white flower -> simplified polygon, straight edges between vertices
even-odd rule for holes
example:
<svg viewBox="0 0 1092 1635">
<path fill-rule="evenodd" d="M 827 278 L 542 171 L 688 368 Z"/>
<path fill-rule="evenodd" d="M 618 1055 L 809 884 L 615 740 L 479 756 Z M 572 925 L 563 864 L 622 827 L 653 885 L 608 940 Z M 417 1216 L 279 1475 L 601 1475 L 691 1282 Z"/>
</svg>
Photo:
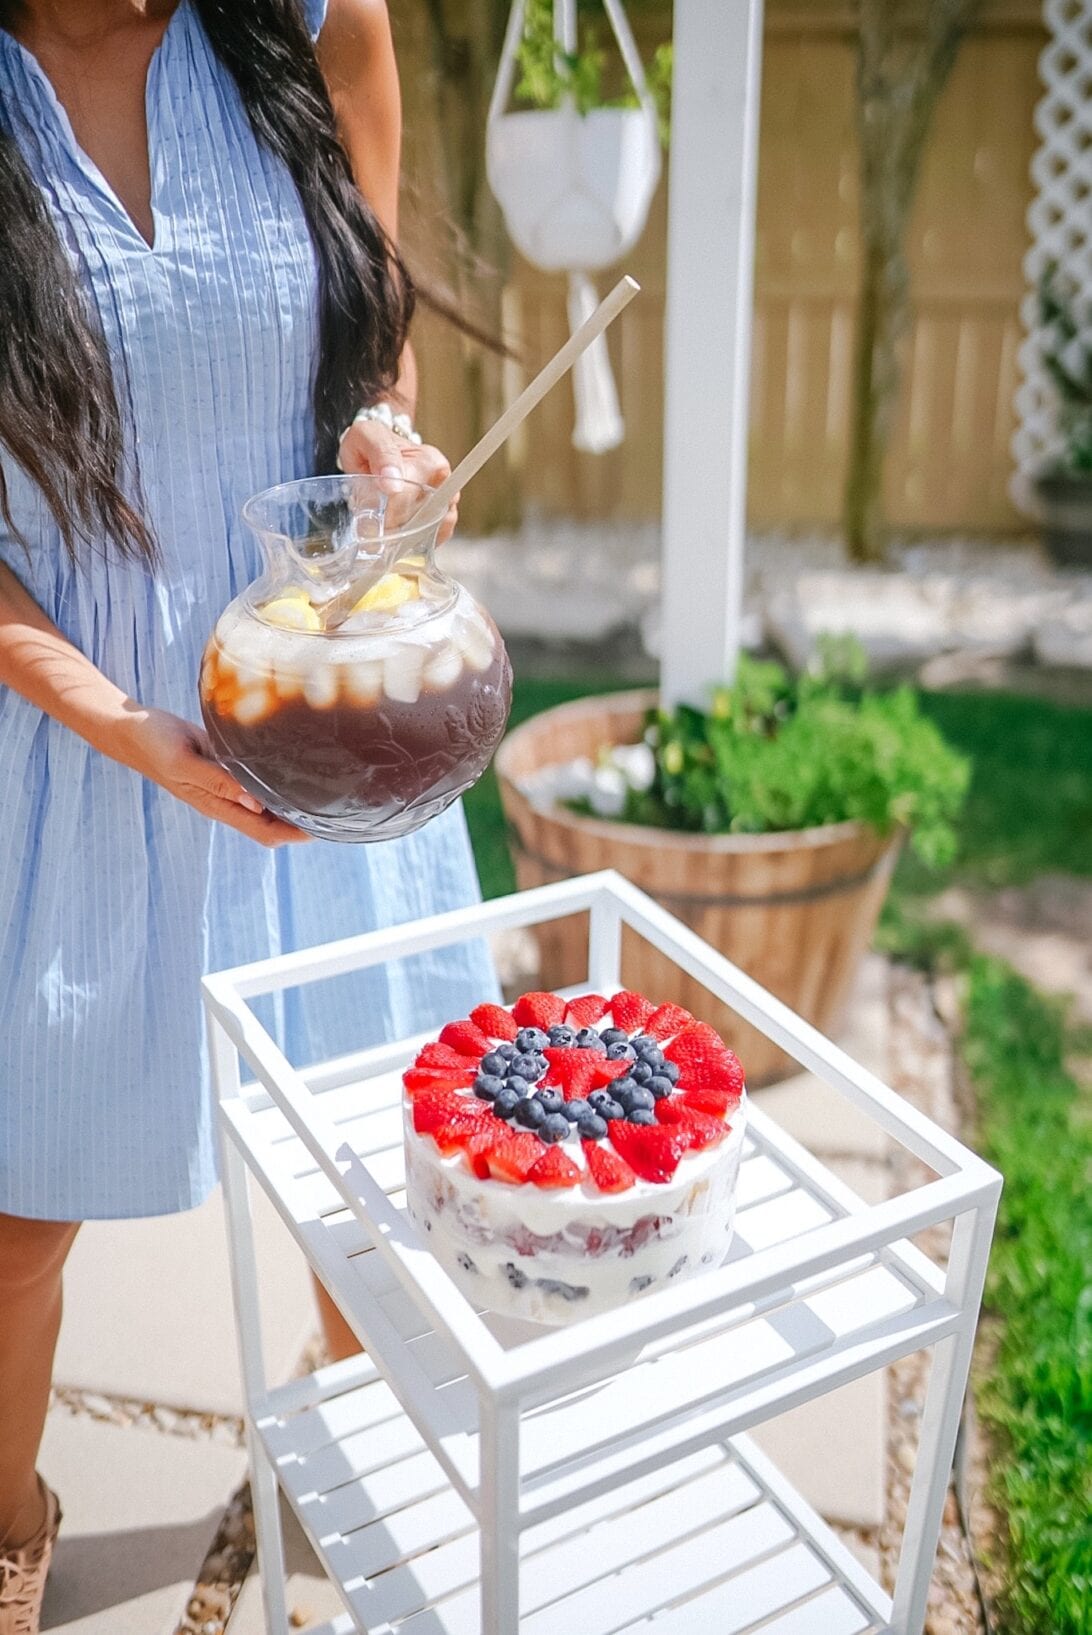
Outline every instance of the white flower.
<svg viewBox="0 0 1092 1635">
<path fill-rule="evenodd" d="M 647 791 L 654 783 L 656 768 L 654 754 L 649 746 L 643 742 L 638 744 L 618 746 L 612 752 L 611 760 L 623 773 L 631 789 L 641 793 Z"/>
<path fill-rule="evenodd" d="M 628 788 L 627 782 L 621 771 L 614 767 L 607 766 L 596 769 L 587 797 L 594 812 L 603 817 L 616 817 L 624 810 Z"/>
</svg>

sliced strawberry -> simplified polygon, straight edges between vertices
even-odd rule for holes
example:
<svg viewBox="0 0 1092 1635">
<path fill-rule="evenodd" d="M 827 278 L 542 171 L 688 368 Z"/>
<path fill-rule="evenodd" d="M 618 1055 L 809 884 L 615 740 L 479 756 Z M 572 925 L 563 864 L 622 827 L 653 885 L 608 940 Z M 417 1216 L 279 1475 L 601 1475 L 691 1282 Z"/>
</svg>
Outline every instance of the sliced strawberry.
<svg viewBox="0 0 1092 1635">
<path fill-rule="evenodd" d="M 445 1025 L 439 1036 L 439 1042 L 450 1046 L 464 1055 L 480 1060 L 481 1056 L 490 1050 L 490 1039 L 474 1022 L 467 1018 L 451 1022 Z"/>
<path fill-rule="evenodd" d="M 447 1044 L 434 1041 L 425 1046 L 418 1055 L 414 1065 L 420 1068 L 438 1068 L 455 1067 L 464 1070 L 467 1066 L 466 1055 Z"/>
<path fill-rule="evenodd" d="M 604 1193 L 615 1193 L 627 1190 L 634 1184 L 636 1178 L 633 1171 L 627 1163 L 607 1146 L 595 1141 L 588 1140 L 582 1143 L 588 1169 L 598 1190 Z"/>
<path fill-rule="evenodd" d="M 494 1119 L 498 1131 L 473 1138 L 468 1150 L 471 1154 L 475 1174 L 482 1179 L 494 1179 L 516 1184 L 522 1183 L 543 1152 L 543 1144 L 536 1135 L 512 1131 L 502 1120 Z"/>
<path fill-rule="evenodd" d="M 548 1046 L 542 1051 L 550 1064 L 544 1081 L 547 1087 L 560 1089 L 566 1100 L 586 1098 L 589 1092 L 602 1082 L 597 1076 L 598 1054 L 590 1051 Z"/>
<path fill-rule="evenodd" d="M 564 1013 L 564 1023 L 577 1030 L 587 1027 L 591 1027 L 603 1017 L 609 1008 L 609 1001 L 597 993 L 588 993 L 569 1001 Z"/>
<path fill-rule="evenodd" d="M 598 1087 L 604 1087 L 625 1074 L 632 1064 L 630 1060 L 611 1060 L 599 1052 L 587 1052 L 591 1057 L 593 1065 L 593 1082 Z"/>
<path fill-rule="evenodd" d="M 469 1103 L 470 1099 L 459 1095 L 452 1091 L 438 1090 L 418 1096 L 413 1105 L 413 1116 L 414 1128 L 419 1135 L 429 1133 L 447 1123 L 458 1114 L 464 1103 Z"/>
<path fill-rule="evenodd" d="M 536 1027 L 544 1030 L 563 1021 L 565 1010 L 565 1002 L 557 994 L 542 992 L 530 992 L 520 997 L 512 1007 L 512 1015 L 520 1027 Z"/>
<path fill-rule="evenodd" d="M 739 1082 L 742 1086 L 742 1071 L 735 1056 L 723 1043 L 715 1030 L 702 1023 L 692 1023 L 672 1039 L 664 1048 L 665 1058 L 675 1063 L 680 1072 L 680 1083 L 687 1075 L 696 1082 L 705 1080 L 711 1068 L 720 1071 L 733 1068 L 739 1072 Z"/>
<path fill-rule="evenodd" d="M 654 1013 L 655 1007 L 642 996 L 627 990 L 621 990 L 613 996 L 610 1006 L 615 1026 L 631 1033 L 636 1033 L 642 1030 L 647 1019 Z"/>
<path fill-rule="evenodd" d="M 470 1020 L 484 1033 L 492 1038 L 514 1042 L 519 1026 L 509 1011 L 497 1005 L 483 1003 L 470 1012 Z"/>
<path fill-rule="evenodd" d="M 663 1183 L 672 1179 L 687 1145 L 686 1138 L 674 1129 L 661 1125 L 634 1125 L 623 1119 L 613 1119 L 608 1126 L 609 1137 L 616 1149 L 638 1177 L 654 1182 Z"/>
<path fill-rule="evenodd" d="M 407 1093 L 413 1098 L 431 1090 L 442 1091 L 469 1088 L 475 1079 L 477 1070 L 472 1066 L 465 1065 L 458 1069 L 450 1067 L 422 1068 L 416 1067 L 408 1069 L 402 1077 Z M 467 1059 L 462 1056 L 461 1061 L 465 1064 Z"/>
<path fill-rule="evenodd" d="M 741 1097 L 712 1087 L 680 1089 L 673 1098 L 692 1110 L 722 1119 L 739 1104 Z"/>
<path fill-rule="evenodd" d="M 655 1010 L 642 1027 L 644 1032 L 660 1040 L 667 1040 L 695 1021 L 693 1016 L 681 1006 L 668 1002 Z"/>
<path fill-rule="evenodd" d="M 573 1187 L 582 1178 L 580 1169 L 558 1144 L 546 1148 L 527 1173 L 527 1181 L 541 1188 L 553 1189 Z"/>
<path fill-rule="evenodd" d="M 700 1151 L 724 1139 L 729 1130 L 723 1120 L 685 1104 L 680 1096 L 669 1096 L 657 1102 L 655 1112 L 658 1122 L 677 1129 L 685 1135 L 690 1150 Z"/>
</svg>

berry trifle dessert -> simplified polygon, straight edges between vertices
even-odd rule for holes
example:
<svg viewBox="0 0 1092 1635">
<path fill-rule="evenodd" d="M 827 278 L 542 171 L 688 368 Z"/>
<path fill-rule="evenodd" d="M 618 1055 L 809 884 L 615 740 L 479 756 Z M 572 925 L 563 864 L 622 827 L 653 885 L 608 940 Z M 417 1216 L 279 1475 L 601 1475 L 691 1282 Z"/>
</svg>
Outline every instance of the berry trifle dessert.
<svg viewBox="0 0 1092 1635">
<path fill-rule="evenodd" d="M 622 990 L 610 1000 L 592 993 L 567 1001 L 551 993 L 526 993 L 510 1008 L 482 1004 L 468 1018 L 448 1023 L 403 1075 L 407 1206 L 441 1264 L 476 1306 L 538 1323 L 561 1324 L 617 1306 L 722 1262 L 729 1248 L 744 1127 L 745 1095 L 743 1067 L 714 1030 L 674 1003 L 657 1006 L 641 995 Z"/>
</svg>

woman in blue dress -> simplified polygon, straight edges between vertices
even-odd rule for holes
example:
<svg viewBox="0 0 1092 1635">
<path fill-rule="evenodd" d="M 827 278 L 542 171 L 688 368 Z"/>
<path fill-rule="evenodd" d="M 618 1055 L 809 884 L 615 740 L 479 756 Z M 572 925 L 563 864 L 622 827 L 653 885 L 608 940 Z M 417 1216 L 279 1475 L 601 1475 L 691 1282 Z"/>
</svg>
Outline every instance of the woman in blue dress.
<svg viewBox="0 0 1092 1635">
<path fill-rule="evenodd" d="M 405 840 L 355 849 L 309 841 L 265 811 L 211 760 L 198 721 L 195 683 L 201 650 L 217 614 L 260 567 L 239 511 L 249 494 L 317 470 L 397 470 L 435 484 L 449 471 L 442 455 L 355 411 L 387 401 L 412 412 L 415 368 L 405 342 L 413 297 L 394 246 L 400 126 L 398 84 L 384 0 L 322 0 L 3 0 L 0 4 L 0 1118 L 0 1635 L 33 1633 L 58 1517 L 56 1500 L 35 1473 L 59 1321 L 61 1268 L 81 1220 L 182 1211 L 199 1203 L 216 1180 L 198 988 L 201 973 L 474 900 L 478 888 L 458 808 Z M 472 945 L 337 981 L 325 995 L 303 990 L 268 1018 L 300 1064 L 459 1014 L 493 989 L 482 949 Z"/>
</svg>

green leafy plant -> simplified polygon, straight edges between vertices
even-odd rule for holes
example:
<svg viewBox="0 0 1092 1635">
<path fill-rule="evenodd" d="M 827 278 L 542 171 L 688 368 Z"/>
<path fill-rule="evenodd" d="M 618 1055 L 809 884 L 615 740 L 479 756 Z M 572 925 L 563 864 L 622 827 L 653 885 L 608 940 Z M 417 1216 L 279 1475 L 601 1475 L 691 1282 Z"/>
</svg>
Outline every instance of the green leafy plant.
<svg viewBox="0 0 1092 1635">
<path fill-rule="evenodd" d="M 1092 319 L 1079 313 L 1073 286 L 1064 283 L 1054 263 L 1045 268 L 1037 288 L 1042 362 L 1057 392 L 1059 421 L 1063 442 L 1059 464 L 1061 471 L 1092 475 Z"/>
<path fill-rule="evenodd" d="M 652 712 L 645 737 L 655 756 L 655 776 L 649 789 L 629 789 L 622 814 L 623 821 L 710 834 L 779 832 L 850 820 L 862 821 L 883 834 L 899 826 L 909 829 L 916 854 L 931 867 L 947 863 L 955 853 L 954 823 L 969 784 L 969 766 L 922 713 L 916 695 L 908 688 L 873 693 L 864 686 L 864 654 L 855 642 L 828 643 L 821 667 L 794 680 L 780 665 L 741 658 L 734 686 L 716 689 L 709 711 L 683 706 L 670 713 Z M 583 801 L 570 803 L 576 810 L 591 810 Z"/>
<path fill-rule="evenodd" d="M 613 92 L 610 86 L 612 56 L 603 45 L 603 0 L 577 0 L 578 49 L 570 53 L 559 49 L 554 34 L 553 0 L 527 0 L 523 35 L 516 55 L 520 75 L 514 91 L 518 102 L 535 109 L 555 109 L 569 101 L 582 116 L 598 107 L 636 107 L 639 103 L 632 84 Z M 656 107 L 661 140 L 667 146 L 670 118 L 672 49 L 669 41 L 658 46 L 645 75 Z"/>
</svg>

